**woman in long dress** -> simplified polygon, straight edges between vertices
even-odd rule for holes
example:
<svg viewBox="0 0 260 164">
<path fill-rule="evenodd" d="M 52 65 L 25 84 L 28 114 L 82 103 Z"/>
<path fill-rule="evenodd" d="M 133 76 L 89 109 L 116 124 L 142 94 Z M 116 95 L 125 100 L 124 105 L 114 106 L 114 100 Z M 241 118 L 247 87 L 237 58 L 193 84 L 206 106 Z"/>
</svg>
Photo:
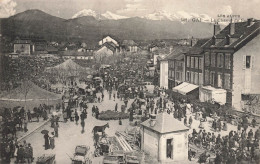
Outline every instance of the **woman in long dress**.
<svg viewBox="0 0 260 164">
<path fill-rule="evenodd" d="M 50 144 L 50 148 L 53 149 L 55 148 L 55 138 L 54 133 L 53 131 L 49 137 Z"/>
<path fill-rule="evenodd" d="M 45 150 L 49 149 L 49 136 L 47 132 L 44 136 L 45 142 Z"/>
</svg>

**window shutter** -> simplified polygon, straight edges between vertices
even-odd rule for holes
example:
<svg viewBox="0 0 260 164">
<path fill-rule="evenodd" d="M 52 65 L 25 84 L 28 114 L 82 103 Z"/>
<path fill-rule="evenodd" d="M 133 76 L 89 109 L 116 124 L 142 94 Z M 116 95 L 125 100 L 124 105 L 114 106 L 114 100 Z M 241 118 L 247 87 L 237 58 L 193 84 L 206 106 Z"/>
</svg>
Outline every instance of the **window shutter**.
<svg viewBox="0 0 260 164">
<path fill-rule="evenodd" d="M 247 56 L 243 55 L 243 69 L 247 68 L 246 67 L 246 57 Z"/>
<path fill-rule="evenodd" d="M 253 69 L 254 68 L 254 64 L 255 56 L 253 54 L 252 56 L 251 59 L 252 57 L 251 62 L 251 68 Z"/>
</svg>

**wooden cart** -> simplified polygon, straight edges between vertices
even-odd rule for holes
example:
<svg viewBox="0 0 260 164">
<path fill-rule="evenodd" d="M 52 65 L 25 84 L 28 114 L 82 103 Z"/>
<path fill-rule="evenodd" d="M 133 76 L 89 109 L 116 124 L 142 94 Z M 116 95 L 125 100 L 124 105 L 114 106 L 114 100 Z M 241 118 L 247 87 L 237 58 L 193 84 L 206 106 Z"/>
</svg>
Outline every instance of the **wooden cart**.
<svg viewBox="0 0 260 164">
<path fill-rule="evenodd" d="M 36 164 L 55 164 L 56 163 L 55 158 L 55 154 L 43 154 L 43 155 L 37 158 L 37 160 Z"/>
</svg>

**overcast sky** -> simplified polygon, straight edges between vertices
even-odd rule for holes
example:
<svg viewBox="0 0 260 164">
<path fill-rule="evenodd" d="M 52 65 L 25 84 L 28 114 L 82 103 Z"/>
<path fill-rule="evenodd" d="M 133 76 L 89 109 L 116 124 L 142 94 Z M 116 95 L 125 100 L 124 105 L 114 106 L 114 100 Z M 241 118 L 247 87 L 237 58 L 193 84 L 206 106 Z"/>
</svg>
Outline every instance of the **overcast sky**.
<svg viewBox="0 0 260 164">
<path fill-rule="evenodd" d="M 116 14 L 130 17 L 137 16 L 143 16 L 147 14 L 153 13 L 155 11 L 164 11 L 172 13 L 183 11 L 189 13 L 206 14 L 211 17 L 216 18 L 218 14 L 230 14 L 239 15 L 243 18 L 247 18 L 252 17 L 258 19 L 260 18 L 259 5 L 260 7 L 260 0 L 194 0 L 0 0 L 0 17 L 8 17 L 17 13 L 30 9 L 39 9 L 52 15 L 64 18 L 70 18 L 76 13 L 84 9 L 91 9 L 101 14 L 107 11 L 110 11 Z"/>
</svg>

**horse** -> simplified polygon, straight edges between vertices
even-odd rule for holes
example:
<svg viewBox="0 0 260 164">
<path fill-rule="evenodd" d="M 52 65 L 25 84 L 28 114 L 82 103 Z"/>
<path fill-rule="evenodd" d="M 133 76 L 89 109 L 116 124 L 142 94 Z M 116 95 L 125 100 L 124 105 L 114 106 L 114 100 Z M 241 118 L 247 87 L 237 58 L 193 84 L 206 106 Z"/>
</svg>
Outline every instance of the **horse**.
<svg viewBox="0 0 260 164">
<path fill-rule="evenodd" d="M 102 132 L 102 135 L 104 135 L 104 132 L 106 128 L 109 128 L 109 123 L 106 124 L 102 126 L 95 126 L 92 131 L 93 134 L 96 134 L 98 132 Z"/>
</svg>

